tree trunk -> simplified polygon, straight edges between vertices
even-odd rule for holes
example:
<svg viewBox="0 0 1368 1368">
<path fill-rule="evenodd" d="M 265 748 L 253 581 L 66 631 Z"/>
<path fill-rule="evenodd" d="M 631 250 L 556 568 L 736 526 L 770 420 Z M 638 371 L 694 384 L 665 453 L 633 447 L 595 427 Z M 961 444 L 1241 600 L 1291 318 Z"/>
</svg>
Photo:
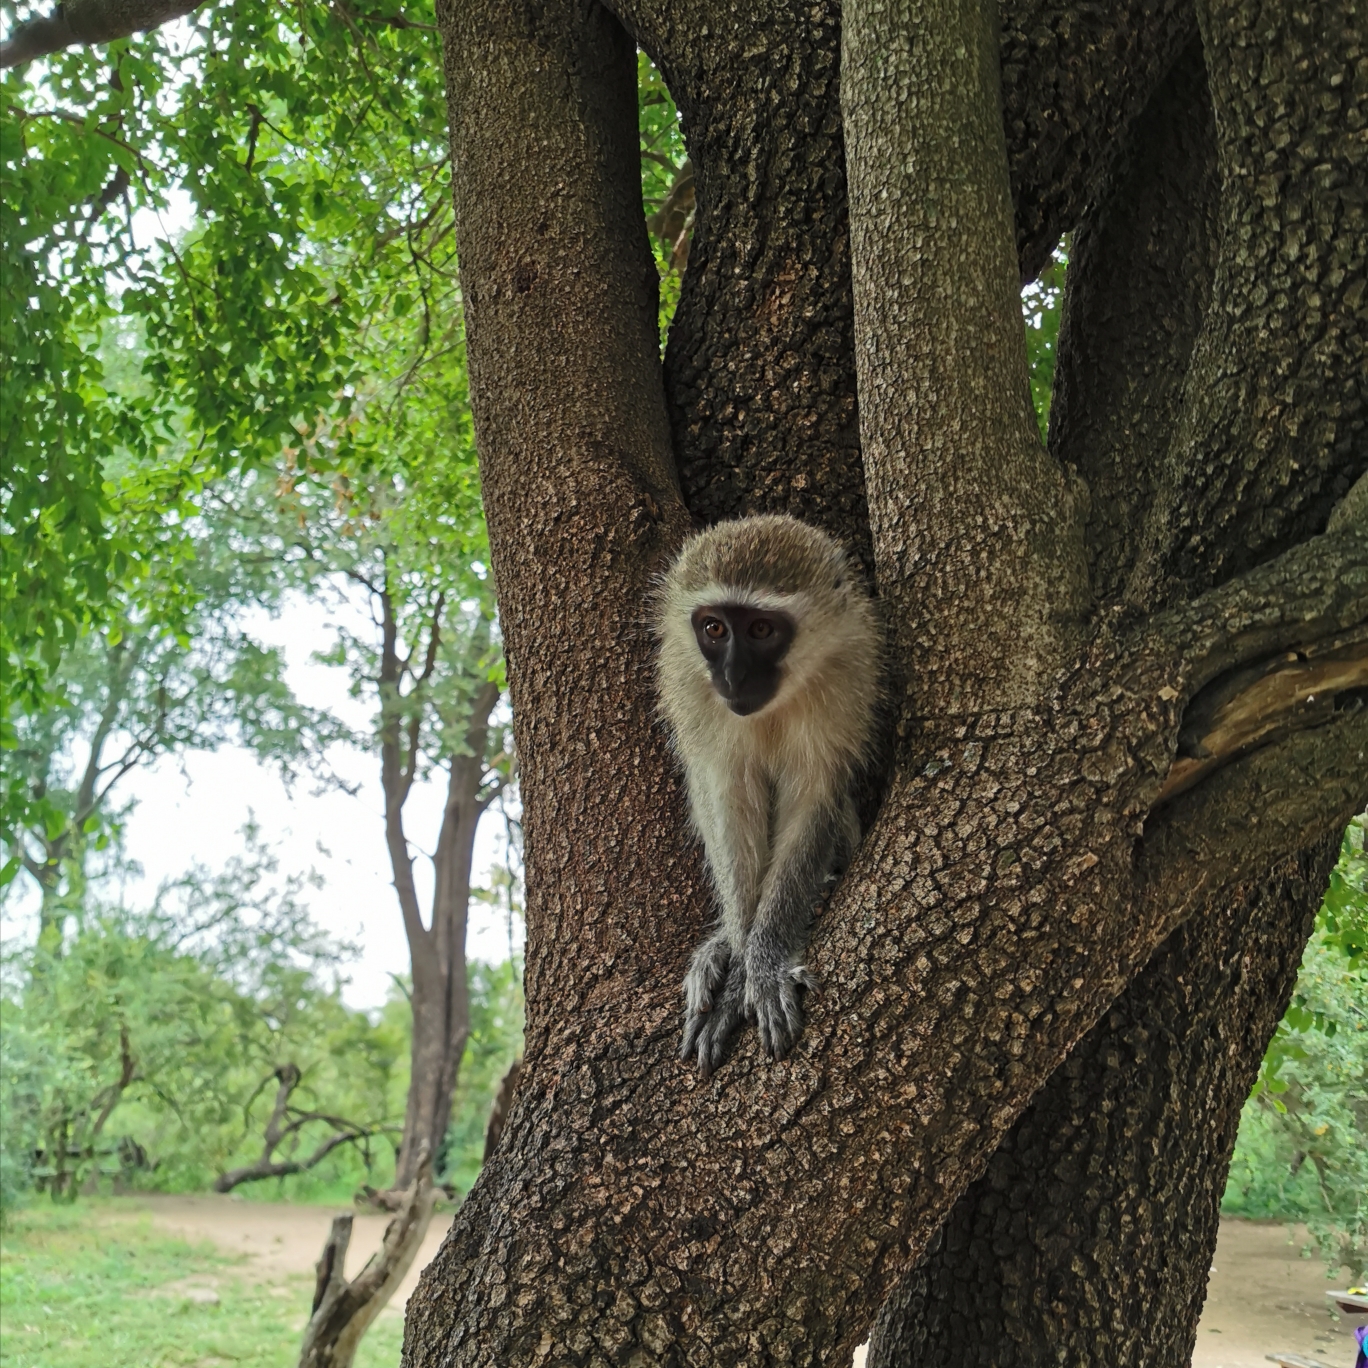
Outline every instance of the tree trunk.
<svg viewBox="0 0 1368 1368">
<path fill-rule="evenodd" d="M 1291 996 L 1299 960 L 1338 849 L 1332 838 L 1261 885 L 1222 896 L 1182 926 L 1055 1074 L 954 1209 L 924 1261 L 905 1278 L 881 1311 L 870 1341 L 868 1368 L 1089 1368 L 1101 1362 L 1135 1368 L 1175 1368 L 1190 1361 L 1216 1240 L 1220 1201 L 1242 1107 L 1256 1076 L 1258 1060 Z"/>
<path fill-rule="evenodd" d="M 500 694 L 496 684 L 482 685 L 472 702 L 464 739 L 464 753 L 451 758 L 443 820 L 434 859 L 434 892 L 430 924 L 425 928 L 408 926 L 412 971 L 412 1021 L 411 1070 L 404 1127 L 392 1191 L 376 1199 L 388 1206 L 414 1184 L 420 1154 L 440 1156 L 449 1121 L 459 1066 L 469 1035 L 469 1005 L 465 945 L 474 843 L 478 824 L 488 802 L 481 799 L 489 718 Z"/>
<path fill-rule="evenodd" d="M 728 179 L 722 156 L 700 149 L 698 289 L 727 300 L 703 378 L 661 378 L 638 175 L 631 43 L 612 18 L 584 0 L 517 9 L 475 0 L 442 6 L 474 413 L 521 757 L 528 852 L 528 1025 L 525 1070 L 502 1140 L 410 1304 L 406 1364 L 814 1364 L 841 1361 L 1049 1077 L 1183 921 L 1338 828 L 1364 800 L 1368 724 L 1355 692 L 1368 685 L 1368 531 L 1317 537 L 1165 611 L 1099 612 L 1088 594 L 1089 518 L 1075 479 L 1041 452 L 1029 424 L 1015 289 L 1022 236 L 1014 227 L 991 17 L 976 5 L 885 12 L 847 0 L 843 85 L 865 485 L 872 551 L 905 698 L 898 762 L 880 817 L 822 916 L 810 953 L 825 990 L 791 1059 L 766 1065 L 749 1034 L 708 1084 L 676 1063 L 682 969 L 710 909 L 652 706 L 644 598 L 688 522 L 671 458 L 666 391 L 684 466 L 703 410 L 729 397 L 685 486 L 709 516 L 740 501 L 804 509 L 803 462 L 834 472 L 851 451 L 806 453 L 797 437 L 804 412 L 839 436 L 842 406 L 807 394 L 770 423 L 773 387 L 755 405 L 756 349 L 805 333 L 774 286 L 785 254 L 746 256 L 725 222 L 743 200 L 763 227 L 772 131 Z M 680 98 L 693 154 L 717 117 L 743 125 L 769 70 L 785 138 L 818 137 L 784 54 L 770 58 L 768 13 L 683 2 L 668 11 L 622 6 Z M 1164 72 L 1156 56 L 1121 102 L 1082 100 L 1069 162 L 1094 183 L 1116 154 L 1108 119 L 1131 122 Z M 811 494 L 821 519 L 838 523 L 860 505 L 851 484 Z M 1204 764 L 1186 792 L 1168 784 L 1182 735 Z M 793 287 L 801 310 L 835 297 L 818 264 Z M 844 343 L 825 333 L 797 361 L 817 375 Z M 832 38 L 821 10 L 774 22 L 779 46 L 804 23 Z M 1329 663 L 1336 683 L 1308 696 L 1304 669 Z M 1043 188 L 1038 204 L 1069 204 L 1078 184 Z M 754 260 L 761 293 L 745 304 L 746 264 Z M 840 188 L 827 181 L 813 201 L 834 211 Z M 1259 722 L 1230 741 L 1232 714 Z M 799 242 L 796 211 L 775 232 Z M 820 71 L 811 112 L 829 108 Z"/>
</svg>

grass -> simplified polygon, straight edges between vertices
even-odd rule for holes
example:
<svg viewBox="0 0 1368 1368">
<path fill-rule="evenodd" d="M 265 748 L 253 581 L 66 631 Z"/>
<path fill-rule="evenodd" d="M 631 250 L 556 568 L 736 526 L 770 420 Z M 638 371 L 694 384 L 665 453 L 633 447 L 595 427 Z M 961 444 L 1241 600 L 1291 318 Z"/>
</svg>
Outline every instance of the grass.
<svg viewBox="0 0 1368 1368">
<path fill-rule="evenodd" d="M 149 1216 L 112 1210 L 98 1200 L 67 1207 L 41 1203 L 11 1215 L 0 1238 L 0 1364 L 5 1368 L 183 1368 L 294 1368 L 312 1293 L 312 1279 L 301 1277 L 267 1283 L 254 1278 L 246 1260 L 153 1231 Z M 402 1326 L 401 1318 L 385 1315 L 367 1333 L 357 1357 L 357 1368 L 389 1368 L 398 1363 Z"/>
</svg>

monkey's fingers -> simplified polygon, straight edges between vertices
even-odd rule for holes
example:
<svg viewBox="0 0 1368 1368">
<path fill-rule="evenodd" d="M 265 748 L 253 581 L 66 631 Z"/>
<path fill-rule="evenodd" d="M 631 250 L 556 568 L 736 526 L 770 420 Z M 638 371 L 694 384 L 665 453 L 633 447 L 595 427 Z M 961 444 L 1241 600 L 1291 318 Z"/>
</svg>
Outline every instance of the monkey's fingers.
<svg viewBox="0 0 1368 1368">
<path fill-rule="evenodd" d="M 757 1005 L 756 1016 L 762 1047 L 770 1058 L 777 1060 L 784 1059 L 803 1030 L 803 1016 L 794 981 L 782 981 L 771 989 Z"/>
<path fill-rule="evenodd" d="M 701 1076 L 706 1082 L 725 1059 L 729 1045 L 744 1019 L 744 973 L 731 974 L 709 1014 L 695 1014 L 686 1022 L 683 1058 L 696 1057 Z"/>
<path fill-rule="evenodd" d="M 683 1039 L 679 1056 L 681 1062 L 687 1063 L 694 1056 L 699 1037 L 706 1023 L 706 1017 L 703 1013 L 687 1013 L 685 1020 Z"/>
</svg>

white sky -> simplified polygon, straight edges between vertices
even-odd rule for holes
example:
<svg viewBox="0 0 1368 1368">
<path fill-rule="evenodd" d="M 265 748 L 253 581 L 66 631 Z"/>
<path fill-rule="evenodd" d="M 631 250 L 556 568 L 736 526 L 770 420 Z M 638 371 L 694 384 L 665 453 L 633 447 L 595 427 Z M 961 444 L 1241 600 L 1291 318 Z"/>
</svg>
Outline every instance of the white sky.
<svg viewBox="0 0 1368 1368">
<path fill-rule="evenodd" d="M 123 901 L 132 906 L 149 904 L 159 884 L 199 862 L 215 872 L 245 847 L 240 829 L 252 814 L 280 862 L 278 877 L 315 870 L 325 880 L 322 888 L 305 887 L 300 897 L 323 928 L 362 947 L 360 958 L 346 967 L 345 1000 L 354 1007 L 371 1008 L 383 1003 L 393 974 L 408 972 L 408 954 L 384 840 L 378 757 L 354 750 L 334 752 L 337 771 L 360 787 L 355 797 L 336 790 L 316 795 L 313 776 L 302 774 L 288 792 L 276 768 L 264 766 L 244 747 L 225 747 L 216 752 L 168 756 L 152 767 L 131 773 L 115 792 L 138 800 L 125 828 L 126 852 L 144 871 L 123 885 Z M 304 703 L 329 707 L 353 723 L 365 723 L 369 706 L 346 695 L 346 670 L 312 662 L 311 654 L 332 644 L 330 624 L 341 613 L 364 613 L 359 604 L 340 603 L 335 609 L 296 600 L 275 620 L 258 615 L 245 624 L 258 641 L 284 649 L 290 685 Z M 406 828 L 415 857 L 415 873 L 426 913 L 431 887 L 431 863 L 425 854 L 435 846 L 443 797 L 441 784 L 417 784 L 405 807 Z M 509 956 L 509 928 L 500 910 L 472 900 L 467 956 L 498 962 Z M 35 934 L 37 900 L 29 877 L 21 873 L 0 912 L 0 930 L 6 941 Z M 475 855 L 475 883 L 486 883 L 490 864 L 500 857 L 502 822 L 494 811 L 481 824 Z M 515 920 L 514 949 L 522 951 L 522 927 Z"/>
</svg>

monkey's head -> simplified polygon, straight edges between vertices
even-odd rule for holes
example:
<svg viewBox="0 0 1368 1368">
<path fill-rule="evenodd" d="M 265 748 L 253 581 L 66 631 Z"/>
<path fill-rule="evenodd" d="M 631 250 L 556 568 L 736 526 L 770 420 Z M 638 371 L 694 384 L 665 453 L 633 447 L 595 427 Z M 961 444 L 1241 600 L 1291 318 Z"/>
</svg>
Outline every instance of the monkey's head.
<svg viewBox="0 0 1368 1368">
<path fill-rule="evenodd" d="M 709 668 L 713 687 L 735 715 L 747 716 L 760 710 L 776 696 L 781 680 L 781 663 L 789 652 L 796 630 L 793 618 L 781 609 L 751 606 L 741 601 L 698 606 L 690 616 L 697 644 Z"/>
<path fill-rule="evenodd" d="M 662 709 L 677 733 L 717 726 L 719 700 L 737 718 L 750 718 L 804 697 L 827 708 L 857 680 L 854 691 L 876 688 L 879 649 L 870 602 L 840 545 L 824 532 L 785 515 L 761 515 L 720 524 L 689 539 L 664 578 L 657 606 L 657 632 L 661 643 L 659 680 Z"/>
</svg>

